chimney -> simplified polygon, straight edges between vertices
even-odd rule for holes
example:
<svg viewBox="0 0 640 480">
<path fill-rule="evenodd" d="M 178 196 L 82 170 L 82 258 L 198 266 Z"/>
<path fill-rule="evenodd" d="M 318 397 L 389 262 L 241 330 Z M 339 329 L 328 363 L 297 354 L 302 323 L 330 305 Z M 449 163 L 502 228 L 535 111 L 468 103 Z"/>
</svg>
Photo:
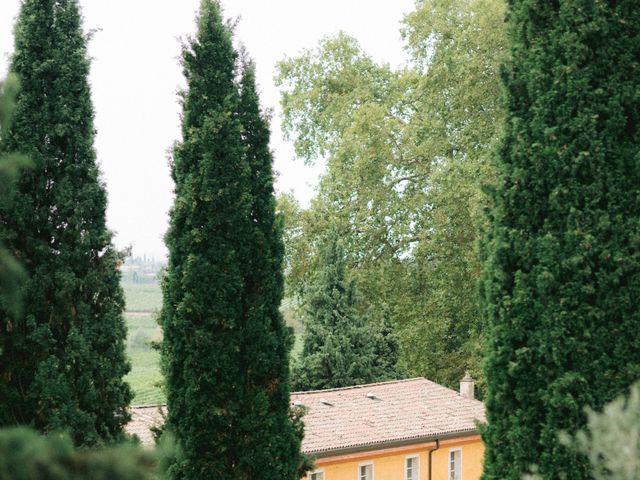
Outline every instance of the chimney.
<svg viewBox="0 0 640 480">
<path fill-rule="evenodd" d="M 467 371 L 465 376 L 460 382 L 460 395 L 464 398 L 474 400 L 474 380 Z"/>
</svg>

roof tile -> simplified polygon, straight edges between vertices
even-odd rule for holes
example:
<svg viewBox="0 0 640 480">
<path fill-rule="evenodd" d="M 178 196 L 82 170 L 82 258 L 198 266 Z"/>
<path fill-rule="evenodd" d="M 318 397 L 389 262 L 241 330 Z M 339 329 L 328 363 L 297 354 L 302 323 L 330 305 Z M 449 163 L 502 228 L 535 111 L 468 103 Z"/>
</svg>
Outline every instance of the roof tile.
<svg viewBox="0 0 640 480">
<path fill-rule="evenodd" d="M 305 433 L 302 448 L 305 453 L 320 453 L 379 444 L 385 444 L 440 435 L 476 433 L 476 421 L 485 422 L 483 402 L 464 398 L 454 391 L 423 378 L 414 379 L 311 392 L 296 392 L 291 395 L 292 404 L 297 401 L 303 404 L 307 410 L 304 417 Z M 328 401 L 331 406 L 322 403 L 320 399 Z M 374 394 L 374 398 L 369 398 L 368 393 Z"/>
<path fill-rule="evenodd" d="M 303 452 L 309 454 L 321 454 L 361 447 L 382 445 L 414 439 L 418 440 L 439 435 L 471 434 L 476 432 L 476 421 L 485 422 L 484 406 L 482 402 L 461 397 L 459 393 L 423 378 L 405 380 L 310 392 L 295 392 L 291 394 L 291 403 L 299 401 L 307 409 L 303 419 L 305 426 L 305 437 L 302 444 Z M 154 446 L 151 428 L 162 425 L 166 411 L 166 406 L 131 407 L 132 420 L 126 427 L 127 433 L 137 435 L 144 446 Z M 368 393 L 373 393 L 375 398 L 369 398 Z"/>
</svg>

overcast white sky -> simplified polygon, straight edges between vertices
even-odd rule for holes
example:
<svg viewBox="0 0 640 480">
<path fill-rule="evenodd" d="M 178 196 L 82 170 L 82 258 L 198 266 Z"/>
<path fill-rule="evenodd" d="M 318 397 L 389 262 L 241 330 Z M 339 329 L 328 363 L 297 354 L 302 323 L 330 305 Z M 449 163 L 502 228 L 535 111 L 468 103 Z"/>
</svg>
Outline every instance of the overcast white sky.
<svg viewBox="0 0 640 480">
<path fill-rule="evenodd" d="M 85 29 L 99 29 L 89 47 L 92 63 L 91 80 L 97 130 L 96 149 L 109 195 L 108 224 L 116 233 L 116 246 L 134 245 L 134 254 L 161 257 L 167 253 L 162 238 L 167 226 L 167 214 L 172 202 L 172 186 L 167 161 L 167 151 L 179 136 L 179 107 L 175 93 L 184 81 L 177 61 L 180 37 L 193 32 L 199 0 L 80 0 L 85 18 Z M 278 173 L 277 190 L 292 191 L 304 205 L 311 199 L 322 166 L 306 167 L 301 160 L 295 160 L 292 146 L 282 139 L 279 115 L 279 93 L 273 82 L 275 64 L 286 56 L 293 57 L 306 48 L 313 48 L 321 38 L 342 30 L 358 39 L 366 51 L 378 60 L 397 66 L 405 60 L 399 30 L 403 15 L 413 9 L 414 0 L 223 0 L 226 18 L 240 17 L 235 38 L 243 43 L 255 61 L 263 106 L 276 111 L 272 126 L 272 148 L 275 154 L 275 168 Z M 0 77 L 4 77 L 13 45 L 12 30 L 21 0 L 0 0 Z"/>
</svg>

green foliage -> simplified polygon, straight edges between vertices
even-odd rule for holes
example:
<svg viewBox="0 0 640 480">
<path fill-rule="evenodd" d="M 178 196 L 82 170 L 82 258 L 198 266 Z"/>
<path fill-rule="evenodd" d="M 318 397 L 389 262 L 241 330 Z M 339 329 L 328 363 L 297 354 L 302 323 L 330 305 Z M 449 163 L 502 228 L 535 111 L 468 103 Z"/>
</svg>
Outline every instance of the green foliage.
<svg viewBox="0 0 640 480">
<path fill-rule="evenodd" d="M 579 431 L 573 438 L 562 431 L 559 439 L 565 445 L 582 453 L 589 458 L 593 480 L 637 480 L 640 476 L 640 384 L 636 383 L 632 388 L 629 395 L 622 395 L 606 405 L 601 413 L 587 408 L 587 429 Z M 525 475 L 527 480 L 541 480 L 540 475 Z"/>
<path fill-rule="evenodd" d="M 55 434 L 44 437 L 31 430 L 24 428 L 0 429 L 0 480 L 148 480 L 157 479 L 157 461 L 153 454 L 144 451 L 139 447 L 132 445 L 123 445 L 110 449 L 76 451 L 70 438 L 65 435 Z"/>
<path fill-rule="evenodd" d="M 496 161 L 499 180 L 492 195 L 491 228 L 487 241 L 483 294 L 489 331 L 489 345 L 486 366 L 488 390 L 487 406 L 488 424 L 484 431 L 485 450 L 484 479 L 518 479 L 536 465 L 542 478 L 592 479 L 588 456 L 558 441 L 559 431 L 573 435 L 587 424 L 586 406 L 598 411 L 640 377 L 640 315 L 636 299 L 640 297 L 640 117 L 640 71 L 640 13 L 636 1 L 600 2 L 573 0 L 561 2 L 513 0 L 508 11 L 511 58 L 504 71 L 508 112 L 505 133 Z"/>
<path fill-rule="evenodd" d="M 319 267 L 318 245 L 332 223 L 336 225 L 347 252 L 347 272 L 356 280 L 361 293 L 360 312 L 376 312 L 379 323 L 381 312 L 388 311 L 398 329 L 402 362 L 411 375 L 423 375 L 455 389 L 467 369 L 482 383 L 480 344 L 482 336 L 477 285 L 481 270 L 477 242 L 484 226 L 482 186 L 493 181 L 493 170 L 485 159 L 499 133 L 503 111 L 499 98 L 499 64 L 505 47 L 502 0 L 422 0 L 406 18 L 403 31 L 412 62 L 407 68 L 395 71 L 370 59 L 353 39 L 343 34 L 323 41 L 318 48 L 279 64 L 285 132 L 294 140 L 297 154 L 310 163 L 322 157 L 327 163 L 327 171 L 320 183 L 318 195 L 304 212 L 287 198 L 280 199 L 284 210 L 289 213 L 287 243 L 287 280 L 290 293 L 300 294 Z"/>
<path fill-rule="evenodd" d="M 167 429 L 175 435 L 182 452 L 168 470 L 173 479 L 234 479 L 238 478 L 297 479 L 302 461 L 299 454 L 300 438 L 289 416 L 288 366 L 291 335 L 278 310 L 283 295 L 281 227 L 276 220 L 268 126 L 259 109 L 252 66 L 245 63 L 239 73 L 240 62 L 232 44 L 232 31 L 223 21 L 218 1 L 202 0 L 196 36 L 185 45 L 182 58 L 188 87 L 183 96 L 182 140 L 174 148 L 172 170 L 176 193 L 167 240 L 169 263 L 163 285 L 164 298 L 161 319 L 164 334 L 162 348 L 168 407 Z"/>
<path fill-rule="evenodd" d="M 21 297 L 19 289 L 20 281 L 24 279 L 24 271 L 15 258 L 0 244 L 0 295 L 2 303 L 6 306 L 8 312 L 15 316 L 21 315 L 22 310 Z M 20 168 L 25 166 L 29 163 L 24 156 L 13 153 L 7 153 L 0 151 L 0 209 L 7 209 L 11 205 L 15 178 Z M 19 83 L 15 75 L 10 74 L 5 81 L 0 82 L 0 144 L 7 140 L 15 106 L 15 97 L 18 91 Z"/>
<path fill-rule="evenodd" d="M 22 5 L 16 28 L 15 52 L 10 66 L 21 81 L 12 127 L 2 140 L 2 151 L 23 153 L 31 159 L 33 167 L 20 175 L 15 184 L 14 202 L 1 208 L 0 241 L 21 262 L 29 276 L 21 288 L 24 298 L 24 316 L 12 315 L 4 300 L 0 307 L 0 425 L 30 425 L 44 432 L 68 430 L 75 443 L 87 445 L 122 438 L 122 426 L 128 421 L 127 406 L 132 396 L 123 379 L 129 368 L 126 361 L 124 341 L 126 334 L 122 313 L 124 302 L 116 264 L 119 258 L 111 243 L 111 235 L 105 223 L 106 191 L 100 178 L 93 147 L 94 134 L 93 115 L 88 79 L 89 63 L 77 0 L 26 0 Z"/>
<path fill-rule="evenodd" d="M 595 480 L 637 480 L 640 476 L 640 384 L 636 383 L 628 396 L 622 395 L 606 405 L 601 414 L 590 409 L 587 413 L 587 431 L 581 431 L 576 435 L 575 442 L 577 448 L 589 458 L 592 468 L 592 473 Z"/>
<path fill-rule="evenodd" d="M 356 296 L 354 283 L 346 279 L 344 250 L 336 229 L 332 227 L 320 248 L 321 269 L 317 271 L 305 290 L 305 313 L 302 351 L 292 370 L 292 388 L 300 391 L 342 387 L 395 379 L 400 377 L 396 367 L 398 357 L 398 345 L 388 324 L 378 329 L 356 310 Z"/>
<path fill-rule="evenodd" d="M 290 420 L 296 433 L 297 438 L 302 440 L 304 437 L 304 423 L 303 418 L 306 412 L 306 407 L 294 406 L 290 408 L 289 414 Z M 306 476 L 310 470 L 314 470 L 314 462 L 313 457 L 303 455 L 298 457 L 299 461 L 296 476 L 296 478 L 301 478 Z"/>
</svg>

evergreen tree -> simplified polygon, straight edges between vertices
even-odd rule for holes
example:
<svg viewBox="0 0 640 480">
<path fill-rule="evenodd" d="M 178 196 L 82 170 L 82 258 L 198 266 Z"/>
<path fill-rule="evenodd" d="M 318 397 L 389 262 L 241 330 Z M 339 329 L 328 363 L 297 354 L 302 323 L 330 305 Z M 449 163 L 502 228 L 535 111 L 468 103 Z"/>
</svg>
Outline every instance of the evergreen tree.
<svg viewBox="0 0 640 480">
<path fill-rule="evenodd" d="M 202 0 L 200 9 L 197 34 L 183 49 L 183 65 L 188 87 L 183 102 L 182 140 L 174 149 L 172 169 L 176 198 L 166 239 L 169 250 L 169 264 L 163 286 L 163 306 L 161 321 L 164 331 L 162 349 L 167 388 L 168 412 L 167 427 L 176 437 L 182 453 L 170 468 L 171 477 L 177 479 L 227 479 L 250 478 L 297 479 L 301 461 L 299 453 L 300 435 L 289 416 L 288 357 L 291 341 L 278 310 L 282 295 L 282 243 L 280 229 L 276 220 L 268 126 L 260 114 L 252 66 L 245 68 L 242 85 L 237 84 L 239 58 L 233 47 L 231 29 L 223 21 L 219 3 L 214 0 Z"/>
<path fill-rule="evenodd" d="M 373 329 L 375 343 L 374 352 L 375 364 L 379 373 L 377 374 L 381 380 L 388 380 L 404 376 L 407 373 L 399 367 L 398 363 L 400 359 L 400 342 L 396 330 L 396 326 L 392 320 L 389 310 L 386 308 L 382 315 L 381 323 L 378 325 L 374 323 L 369 327 Z"/>
<path fill-rule="evenodd" d="M 24 277 L 24 270 L 13 256 L 0 242 L 0 293 L 2 303 L 10 313 L 16 316 L 21 314 L 20 282 Z M 24 156 L 12 152 L 6 153 L 0 152 L 0 209 L 7 209 L 12 201 L 14 182 L 20 168 L 28 163 Z M 18 81 L 16 75 L 9 75 L 6 80 L 0 82 L 0 146 L 8 134 L 15 106 L 14 100 L 18 90 Z"/>
<path fill-rule="evenodd" d="M 289 355 L 292 345 L 292 331 L 285 324 L 279 309 L 282 300 L 284 287 L 283 272 L 283 227 L 281 219 L 276 218 L 276 201 L 273 186 L 272 154 L 269 148 L 269 124 L 260 110 L 255 81 L 255 66 L 249 62 L 244 66 L 241 90 L 240 110 L 246 159 L 250 170 L 250 187 L 251 201 L 250 218 L 252 230 L 247 243 L 248 249 L 245 283 L 245 310 L 243 343 L 241 350 L 244 378 L 244 395 L 246 408 L 243 418 L 242 430 L 248 433 L 242 450 L 247 453 L 241 458 L 240 469 L 244 478 L 288 479 L 296 480 L 302 476 L 299 469 L 304 463 L 300 455 L 301 436 L 297 435 L 289 414 Z"/>
<path fill-rule="evenodd" d="M 99 175 L 93 143 L 95 134 L 88 76 L 90 64 L 77 0 L 24 0 L 16 28 L 15 52 L 11 66 L 21 81 L 12 128 L 2 143 L 3 152 L 22 152 L 33 161 L 33 168 L 24 172 L 16 182 L 14 201 L 0 211 L 0 240 L 24 266 L 29 276 L 23 287 L 25 309 L 23 317 L 12 315 L 5 303 L 0 304 L 0 425 L 31 425 L 42 431 L 68 430 L 76 444 L 87 444 L 118 439 L 129 417 L 126 408 L 131 398 L 130 389 L 122 379 L 129 369 L 124 350 L 126 331 L 122 313 L 124 302 L 116 265 L 118 258 L 105 222 L 106 192 Z"/>
<path fill-rule="evenodd" d="M 511 0 L 508 16 L 511 59 L 505 69 L 508 118 L 496 165 L 501 178 L 493 194 L 492 227 L 486 250 L 487 257 L 483 291 L 490 337 L 486 365 L 488 392 L 487 404 L 488 424 L 483 433 L 486 447 L 484 479 L 517 479 L 534 467 L 542 478 L 591 479 L 588 458 L 557 440 L 560 432 L 573 434 L 587 424 L 586 406 L 598 411 L 640 377 L 640 310 L 636 307 L 640 292 L 640 105 L 640 11 L 636 0 L 614 2 Z"/>
<path fill-rule="evenodd" d="M 380 331 L 362 315 L 358 313 L 355 284 L 345 278 L 346 258 L 343 246 L 334 225 L 330 230 L 319 250 L 319 269 L 306 287 L 303 345 L 300 357 L 294 365 L 292 376 L 292 387 L 296 390 L 313 390 L 343 387 L 382 381 L 398 378 L 396 367 L 398 351 L 397 344 L 386 323 Z"/>
</svg>

